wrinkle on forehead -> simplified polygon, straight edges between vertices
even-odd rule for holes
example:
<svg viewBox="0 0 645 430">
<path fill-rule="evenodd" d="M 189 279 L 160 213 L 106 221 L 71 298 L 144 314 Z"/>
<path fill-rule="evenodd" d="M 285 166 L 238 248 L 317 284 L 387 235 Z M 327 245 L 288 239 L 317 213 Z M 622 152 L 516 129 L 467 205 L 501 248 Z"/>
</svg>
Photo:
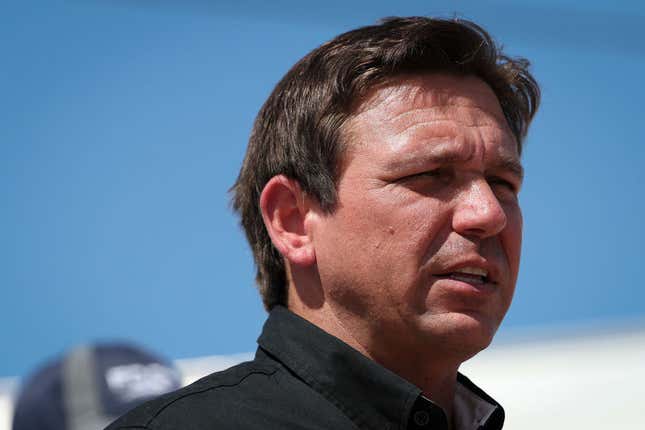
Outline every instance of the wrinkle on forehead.
<svg viewBox="0 0 645 430">
<path fill-rule="evenodd" d="M 447 139 L 456 137 L 465 130 L 471 130 L 478 134 L 484 133 L 487 140 L 503 140 L 510 137 L 515 147 L 515 140 L 502 111 L 496 96 L 490 87 L 478 77 L 434 74 L 424 75 L 401 76 L 373 89 L 364 99 L 346 125 L 345 134 L 353 142 L 352 135 L 357 136 L 364 134 L 360 131 L 369 124 L 372 133 L 386 130 L 395 135 L 400 135 L 402 144 L 411 135 L 426 141 L 435 140 L 443 136 Z"/>
<path fill-rule="evenodd" d="M 406 106 L 413 106 L 405 111 L 414 110 L 415 106 L 421 107 L 432 106 L 458 106 L 480 108 L 484 106 L 491 107 L 484 112 L 501 121 L 506 121 L 498 102 L 491 104 L 491 99 L 497 100 L 495 93 L 483 80 L 474 76 L 460 76 L 441 74 L 430 74 L 428 75 L 404 75 L 391 79 L 385 83 L 372 89 L 357 107 L 354 113 L 356 116 L 366 113 L 383 103 L 392 104 L 393 100 L 404 101 Z M 468 97 L 464 95 L 467 91 Z"/>
<path fill-rule="evenodd" d="M 445 109 L 445 112 L 434 114 L 437 109 L 431 108 L 425 109 L 418 109 L 413 112 L 405 112 L 394 118 L 384 121 L 390 125 L 394 134 L 399 135 L 413 133 L 417 129 L 427 129 L 429 125 L 438 130 L 446 130 L 445 134 L 454 134 L 456 129 L 460 127 L 467 129 L 475 129 L 482 130 L 488 128 L 493 133 L 503 131 L 498 121 L 489 117 L 478 116 L 463 109 Z M 425 115 L 432 119 L 424 119 Z"/>
</svg>

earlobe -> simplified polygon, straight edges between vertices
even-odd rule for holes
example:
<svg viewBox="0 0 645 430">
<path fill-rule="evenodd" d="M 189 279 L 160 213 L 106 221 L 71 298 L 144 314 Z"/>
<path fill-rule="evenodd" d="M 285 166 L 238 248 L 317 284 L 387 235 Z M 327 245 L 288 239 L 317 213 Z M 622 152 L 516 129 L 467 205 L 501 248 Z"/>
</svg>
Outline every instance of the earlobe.
<svg viewBox="0 0 645 430">
<path fill-rule="evenodd" d="M 305 195 L 297 181 L 290 179 L 283 175 L 279 175 L 270 179 L 265 186 L 260 197 L 260 207 L 264 223 L 273 244 L 283 257 L 293 264 L 301 266 L 310 266 L 316 262 L 315 251 L 306 224 L 307 215 L 310 209 Z"/>
</svg>

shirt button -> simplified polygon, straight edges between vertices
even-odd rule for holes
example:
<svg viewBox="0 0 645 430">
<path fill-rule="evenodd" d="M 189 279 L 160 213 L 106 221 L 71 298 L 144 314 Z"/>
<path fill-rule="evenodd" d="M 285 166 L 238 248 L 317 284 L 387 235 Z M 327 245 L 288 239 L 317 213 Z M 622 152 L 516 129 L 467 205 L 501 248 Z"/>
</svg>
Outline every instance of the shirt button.
<svg viewBox="0 0 645 430">
<path fill-rule="evenodd" d="M 420 410 L 422 411 L 416 411 L 413 416 L 414 421 L 416 425 L 421 426 L 425 426 L 429 423 L 430 419 L 430 415 L 426 411 Z"/>
</svg>

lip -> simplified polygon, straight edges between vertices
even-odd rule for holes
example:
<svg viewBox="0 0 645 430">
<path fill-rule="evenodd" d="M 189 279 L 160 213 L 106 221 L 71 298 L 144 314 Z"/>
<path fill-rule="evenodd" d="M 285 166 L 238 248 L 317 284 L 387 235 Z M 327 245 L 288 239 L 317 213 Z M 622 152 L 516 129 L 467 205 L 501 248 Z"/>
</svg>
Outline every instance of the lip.
<svg viewBox="0 0 645 430">
<path fill-rule="evenodd" d="M 433 276 L 433 283 L 441 284 L 441 288 L 447 288 L 462 295 L 474 298 L 481 298 L 491 295 L 498 290 L 497 284 L 489 282 L 479 283 L 472 283 L 465 281 L 442 276 Z"/>
<path fill-rule="evenodd" d="M 441 279 L 463 284 L 469 285 L 475 288 L 481 287 L 487 285 L 493 287 L 499 284 L 500 280 L 500 270 L 498 266 L 490 262 L 482 256 L 471 256 L 449 264 L 438 267 L 432 270 L 431 276 L 436 279 Z M 456 272 L 465 267 L 472 267 L 480 269 L 487 272 L 486 282 L 481 284 L 477 283 L 472 283 L 448 278 L 448 274 Z"/>
</svg>

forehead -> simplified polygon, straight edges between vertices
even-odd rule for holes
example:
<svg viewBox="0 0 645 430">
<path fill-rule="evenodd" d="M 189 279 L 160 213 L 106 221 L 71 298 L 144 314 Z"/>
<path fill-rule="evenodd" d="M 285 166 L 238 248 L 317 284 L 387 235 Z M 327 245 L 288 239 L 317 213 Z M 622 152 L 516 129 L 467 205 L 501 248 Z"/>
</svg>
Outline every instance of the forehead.
<svg viewBox="0 0 645 430">
<path fill-rule="evenodd" d="M 437 143 L 450 141 L 454 144 L 462 144 L 467 146 L 478 141 L 482 141 L 507 155 L 517 155 L 517 144 L 505 118 L 496 95 L 486 83 L 477 77 L 433 74 L 402 76 L 390 80 L 385 84 L 372 89 L 357 106 L 345 129 L 349 150 L 368 143 L 376 137 L 388 136 L 387 143 L 380 139 L 382 144 L 387 144 L 388 149 L 395 150 L 414 144 L 426 146 L 430 143 Z"/>
</svg>

